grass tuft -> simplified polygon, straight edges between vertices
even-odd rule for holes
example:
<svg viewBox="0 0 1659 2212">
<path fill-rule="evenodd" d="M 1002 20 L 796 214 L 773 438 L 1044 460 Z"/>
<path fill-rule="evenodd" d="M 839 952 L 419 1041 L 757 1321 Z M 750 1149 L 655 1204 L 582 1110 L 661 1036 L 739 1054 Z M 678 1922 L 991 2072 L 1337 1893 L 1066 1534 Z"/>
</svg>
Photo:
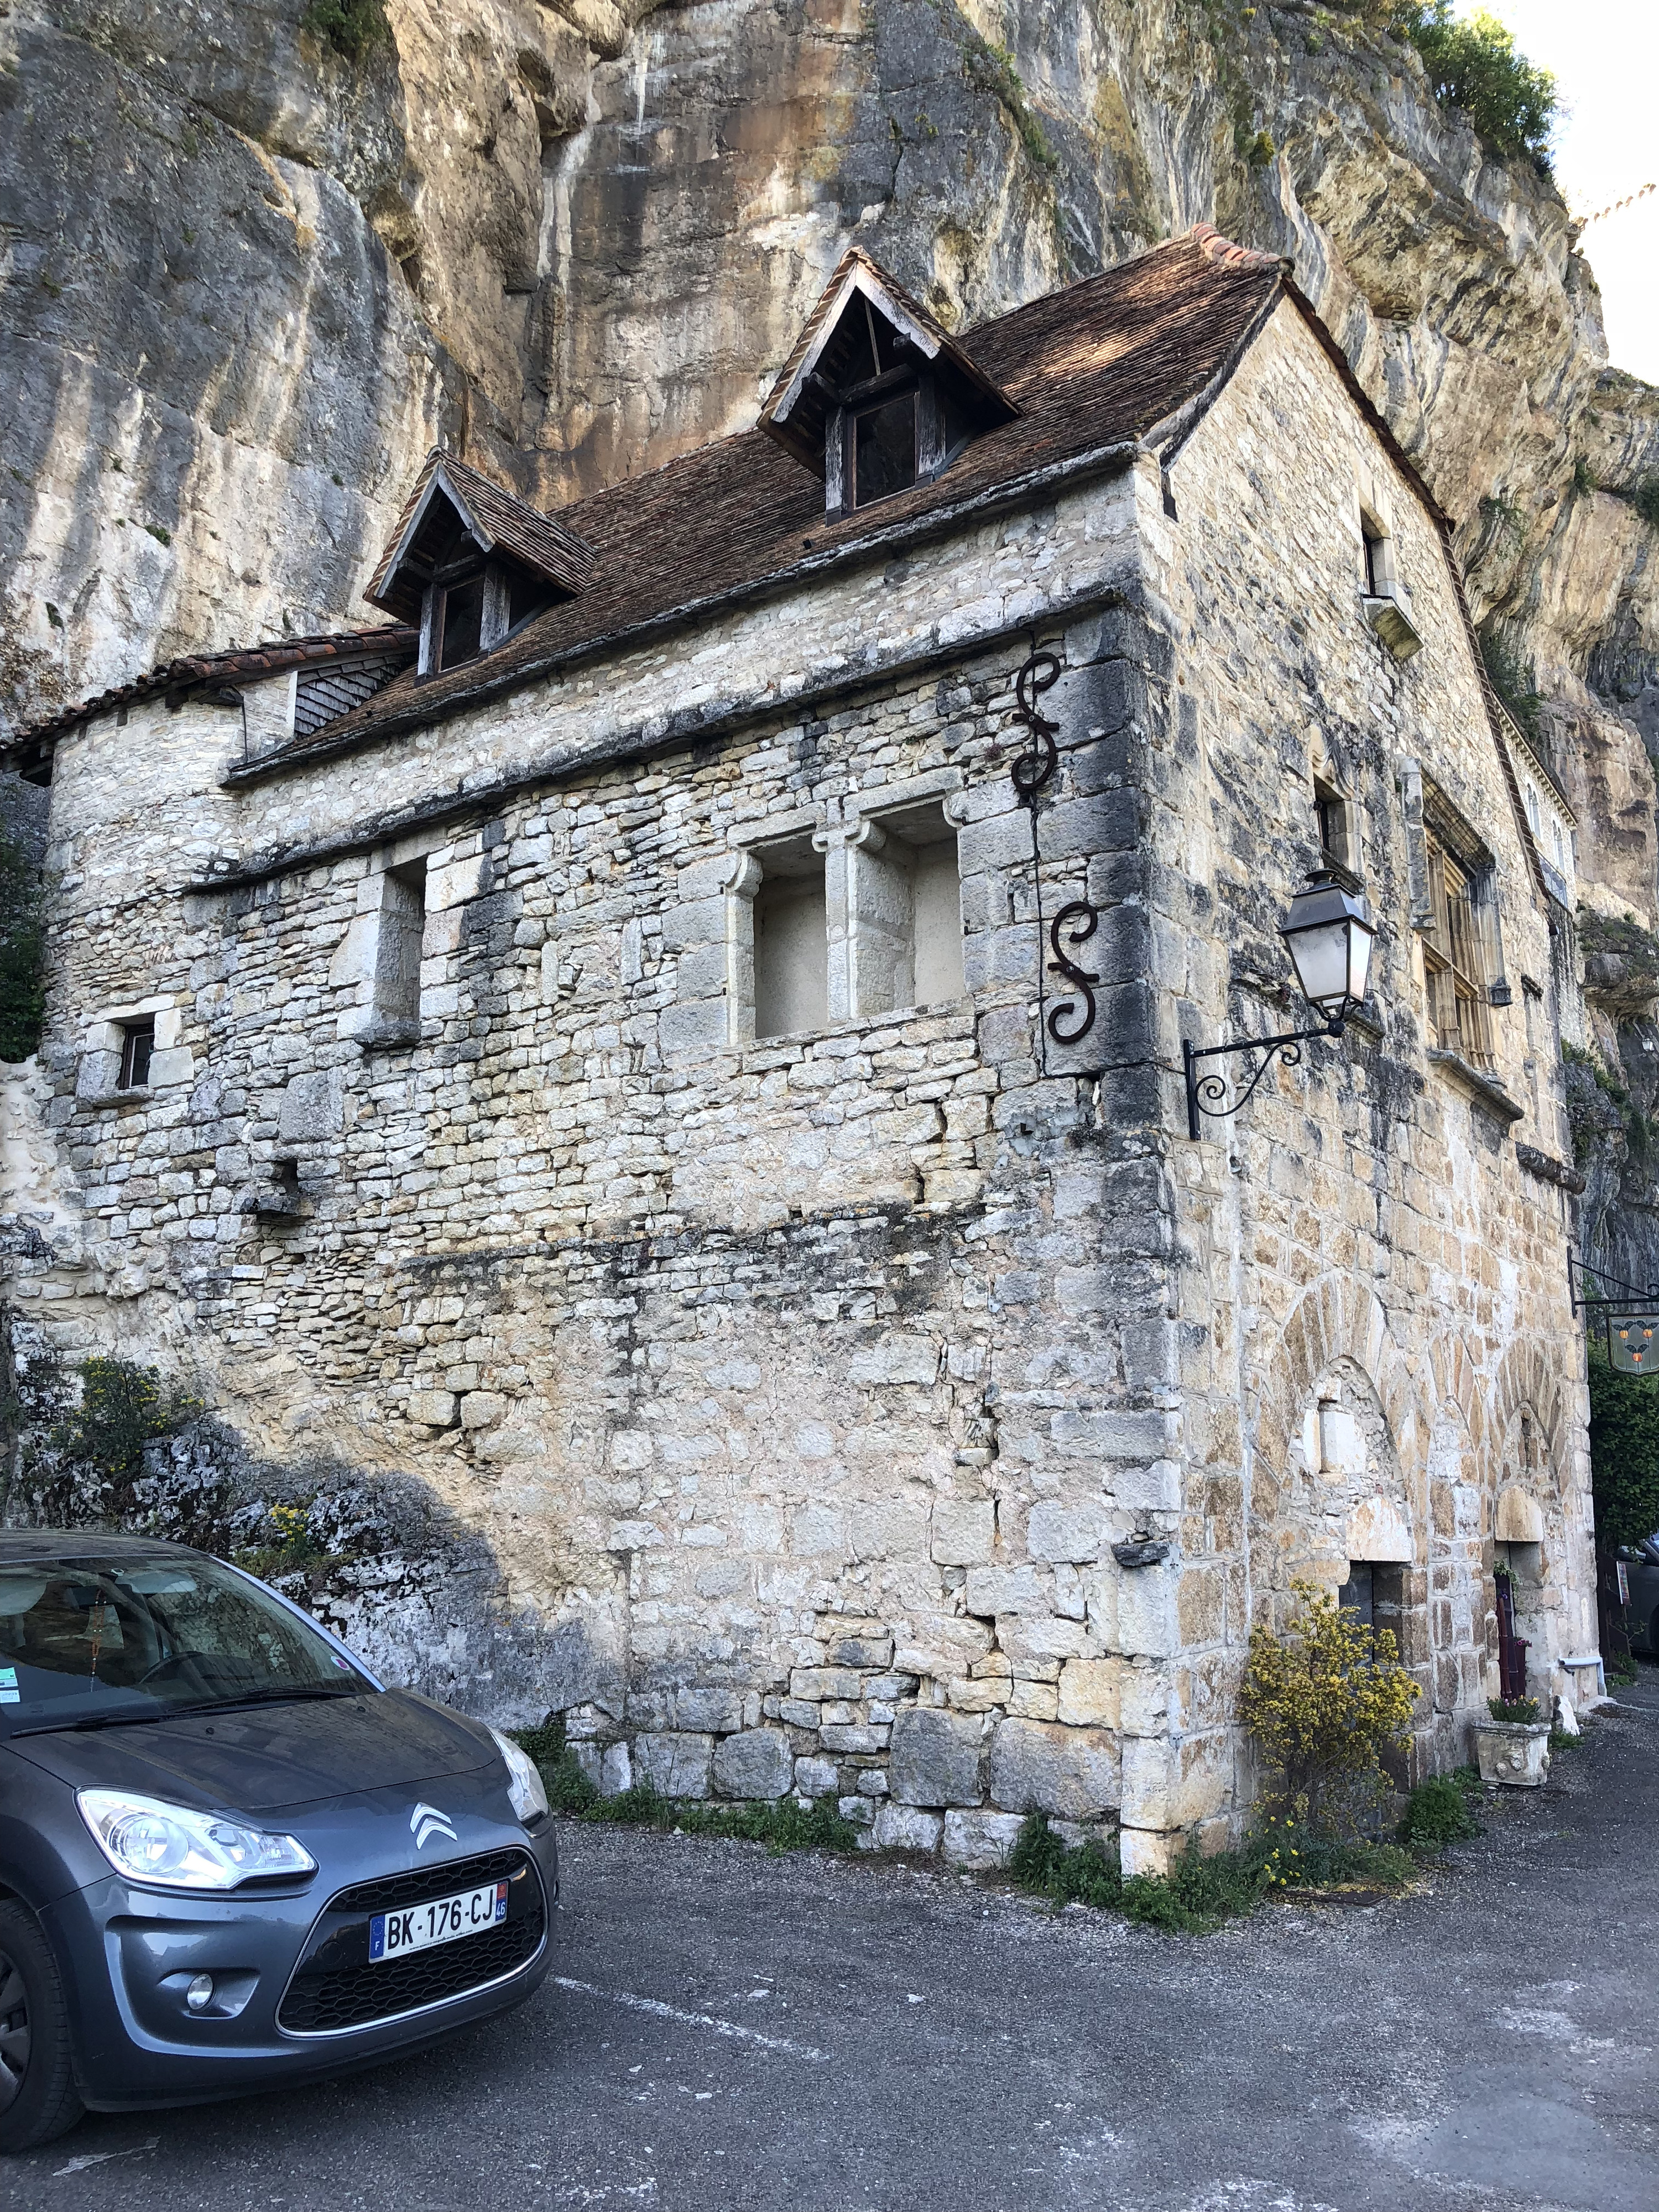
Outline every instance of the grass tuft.
<svg viewBox="0 0 1659 2212">
<path fill-rule="evenodd" d="M 1412 1791 L 1397 1832 L 1400 1843 L 1407 1847 L 1433 1851 L 1480 1834 L 1480 1828 L 1469 1808 L 1463 1784 L 1453 1777 L 1437 1777 L 1419 1784 Z"/>
<path fill-rule="evenodd" d="M 1203 1934 L 1251 1912 L 1268 1897 L 1295 1889 L 1315 1891 L 1366 1887 L 1396 1891 L 1410 1881 L 1416 1867 L 1408 1852 L 1395 1845 L 1332 1840 L 1310 1835 L 1295 1823 L 1269 1816 L 1237 1850 L 1203 1856 L 1192 1843 L 1167 1876 L 1122 1876 L 1116 1856 L 1097 1841 L 1068 1847 L 1042 1814 L 1032 1814 L 1024 1823 L 1007 1869 L 1015 1887 L 1058 1905 L 1074 1902 L 1121 1911 L 1133 1922 L 1172 1934 Z"/>
</svg>

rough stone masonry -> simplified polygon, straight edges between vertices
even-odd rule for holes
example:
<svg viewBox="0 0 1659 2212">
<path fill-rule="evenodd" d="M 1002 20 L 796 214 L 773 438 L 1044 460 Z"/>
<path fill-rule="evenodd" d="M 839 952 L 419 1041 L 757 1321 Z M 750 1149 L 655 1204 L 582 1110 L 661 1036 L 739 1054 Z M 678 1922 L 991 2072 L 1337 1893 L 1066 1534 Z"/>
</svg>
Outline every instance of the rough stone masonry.
<svg viewBox="0 0 1659 2212">
<path fill-rule="evenodd" d="M 1034 1807 L 1080 1832 L 1118 1828 L 1129 1871 L 1237 1831 L 1255 1784 L 1233 1703 L 1251 1622 L 1283 1617 L 1304 1575 L 1392 1620 L 1421 1689 L 1413 1759 L 1451 1765 L 1497 1680 L 1494 1569 L 1510 1570 L 1534 1689 L 1572 1695 L 1595 1640 L 1583 1356 L 1566 1295 L 1572 1204 L 1559 1047 L 1578 1026 L 1568 805 L 1486 688 L 1440 517 L 1279 264 L 1200 233 L 960 340 L 960 353 L 1012 410 L 882 504 L 829 512 L 812 471 L 754 432 L 559 512 L 591 567 L 575 591 L 457 664 L 403 670 L 319 728 L 300 709 L 322 646 L 178 665 L 24 734 L 11 758 L 50 781 L 51 1006 L 39 1070 L 13 1082 L 10 1302 L 18 1358 L 115 1348 L 187 1377 L 250 1454 L 419 1494 L 495 1564 L 490 1603 L 449 1619 L 430 1564 L 415 1634 L 394 1573 L 366 1569 L 318 1595 L 392 1670 L 499 1719 L 557 1712 L 601 1789 L 832 1799 L 877 1842 L 994 1864 Z M 1307 870 L 1325 863 L 1365 891 L 1379 929 L 1365 1014 L 1188 1139 L 1181 1048 L 1307 1025 L 1277 928 Z M 1028 808 L 1010 769 L 1030 738 L 1013 686 L 1034 647 L 1054 655 L 1055 771 Z M 1042 921 L 1085 902 L 1096 926 L 1069 945 L 1098 1012 L 1087 1034 Z M 924 943 L 921 860 L 951 855 L 951 944 Z M 941 346 L 876 271 L 861 295 Z M 949 996 L 915 1005 L 914 977 L 960 961 Z M 767 991 L 811 1018 L 766 1035 Z"/>
</svg>

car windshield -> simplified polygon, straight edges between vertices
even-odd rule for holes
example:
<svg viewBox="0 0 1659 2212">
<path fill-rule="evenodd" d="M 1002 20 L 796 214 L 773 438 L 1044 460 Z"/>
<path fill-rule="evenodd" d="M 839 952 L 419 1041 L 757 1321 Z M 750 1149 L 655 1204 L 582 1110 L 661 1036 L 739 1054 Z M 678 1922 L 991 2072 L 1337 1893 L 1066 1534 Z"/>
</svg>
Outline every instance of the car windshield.
<svg viewBox="0 0 1659 2212">
<path fill-rule="evenodd" d="M 66 1550 L 61 1557 L 0 1563 L 0 1734 L 13 1735 L 33 1729 L 98 1726 L 106 1719 L 155 1720 L 191 1708 L 355 1692 L 373 1686 L 319 1632 L 261 1589 L 205 1556 L 76 1554 Z"/>
</svg>

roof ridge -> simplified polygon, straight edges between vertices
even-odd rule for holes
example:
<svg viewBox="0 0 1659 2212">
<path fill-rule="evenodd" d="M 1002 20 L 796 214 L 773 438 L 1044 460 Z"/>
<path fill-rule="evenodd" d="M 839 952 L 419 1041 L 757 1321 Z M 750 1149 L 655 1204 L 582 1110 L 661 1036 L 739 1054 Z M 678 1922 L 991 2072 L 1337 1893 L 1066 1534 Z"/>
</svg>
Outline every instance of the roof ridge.
<svg viewBox="0 0 1659 2212">
<path fill-rule="evenodd" d="M 1237 243 L 1224 234 L 1211 222 L 1201 221 L 1193 225 L 1182 237 L 1164 243 L 1179 244 L 1189 241 L 1198 246 L 1211 261 L 1224 266 L 1283 270 L 1293 267 L 1293 257 L 1276 255 Z"/>
<path fill-rule="evenodd" d="M 178 684 L 198 684 L 225 675 L 274 673 L 285 667 L 345 658 L 345 648 L 412 653 L 418 642 L 418 632 L 407 625 L 392 623 L 269 641 L 252 647 L 229 647 L 215 653 L 177 655 L 133 678 L 19 727 L 3 741 L 6 747 L 68 729 L 100 714 L 137 702 Z"/>
</svg>

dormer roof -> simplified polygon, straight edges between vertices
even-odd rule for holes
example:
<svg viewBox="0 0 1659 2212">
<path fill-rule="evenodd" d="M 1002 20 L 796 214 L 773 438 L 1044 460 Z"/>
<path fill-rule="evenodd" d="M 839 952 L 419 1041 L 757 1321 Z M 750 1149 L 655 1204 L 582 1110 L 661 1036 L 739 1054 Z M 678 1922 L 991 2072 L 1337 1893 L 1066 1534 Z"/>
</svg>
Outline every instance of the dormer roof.
<svg viewBox="0 0 1659 2212">
<path fill-rule="evenodd" d="M 972 396 L 988 424 L 1012 421 L 1021 410 L 925 308 L 866 252 L 854 246 L 844 253 L 809 316 L 762 410 L 757 427 L 816 472 L 824 472 L 824 421 L 841 377 L 835 374 L 836 354 L 854 345 L 866 359 L 861 373 L 869 375 L 870 326 L 878 318 L 897 349 L 957 377 Z"/>
<path fill-rule="evenodd" d="M 501 556 L 548 583 L 556 599 L 577 596 L 593 569 L 595 554 L 580 538 L 450 454 L 434 447 L 428 454 L 385 552 L 362 596 L 369 603 L 405 621 L 419 621 L 434 547 L 452 539 L 458 523 L 483 556 Z"/>
</svg>

